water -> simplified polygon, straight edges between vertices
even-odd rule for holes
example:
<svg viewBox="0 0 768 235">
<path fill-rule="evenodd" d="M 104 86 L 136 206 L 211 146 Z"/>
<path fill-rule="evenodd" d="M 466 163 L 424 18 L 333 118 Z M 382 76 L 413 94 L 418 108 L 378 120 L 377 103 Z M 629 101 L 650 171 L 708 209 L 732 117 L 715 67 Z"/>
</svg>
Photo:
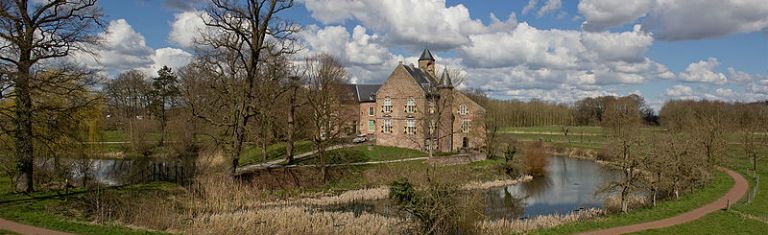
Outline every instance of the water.
<svg viewBox="0 0 768 235">
<path fill-rule="evenodd" d="M 548 168 L 548 175 L 543 177 L 536 177 L 532 181 L 503 188 L 494 189 L 487 192 L 487 205 L 485 211 L 486 216 L 493 218 L 509 218 L 507 219 L 534 217 L 539 215 L 566 214 L 581 208 L 602 208 L 606 194 L 594 194 L 607 179 L 620 176 L 616 171 L 608 169 L 590 160 L 577 159 L 559 156 L 551 156 Z"/>
<path fill-rule="evenodd" d="M 190 180 L 194 173 L 194 165 L 191 160 L 180 159 L 172 160 L 147 159 L 143 158 L 135 159 L 80 159 L 62 158 L 60 159 L 50 159 L 43 163 L 48 169 L 53 170 L 55 164 L 59 166 L 69 178 L 73 184 L 80 185 L 87 183 L 96 183 L 107 186 L 115 186 L 139 183 L 144 183 L 156 181 L 166 181 L 182 183 Z"/>
<path fill-rule="evenodd" d="M 490 189 L 485 192 L 485 204 L 484 215 L 490 219 L 517 219 L 534 217 L 539 215 L 566 214 L 582 208 L 602 208 L 607 194 L 594 194 L 606 180 L 616 177 L 621 177 L 617 171 L 606 168 L 593 161 L 551 155 L 548 167 L 548 175 L 543 177 L 536 177 L 531 181 L 507 187 Z M 389 200 L 377 200 L 351 203 L 327 209 L 333 211 L 341 211 L 352 212 L 358 215 L 364 212 L 373 213 L 389 216 L 403 216 Z"/>
</svg>

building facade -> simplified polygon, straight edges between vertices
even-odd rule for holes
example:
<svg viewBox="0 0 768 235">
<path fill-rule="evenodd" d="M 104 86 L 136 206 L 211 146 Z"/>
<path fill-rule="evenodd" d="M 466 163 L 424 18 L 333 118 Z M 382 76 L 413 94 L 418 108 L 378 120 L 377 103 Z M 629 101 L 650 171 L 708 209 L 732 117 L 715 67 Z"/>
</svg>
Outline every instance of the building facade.
<svg viewBox="0 0 768 235">
<path fill-rule="evenodd" d="M 485 109 L 454 88 L 449 74 L 444 71 L 438 79 L 435 73 L 435 60 L 430 51 L 425 49 L 420 57 L 418 66 L 399 64 L 382 85 L 348 85 L 347 90 L 353 94 L 358 107 L 350 107 L 350 110 L 359 110 L 358 115 L 353 123 L 357 128 L 356 133 L 366 135 L 378 145 L 416 149 L 424 151 L 431 149 L 441 152 L 452 152 L 464 150 L 483 149 L 486 137 L 485 124 Z"/>
</svg>

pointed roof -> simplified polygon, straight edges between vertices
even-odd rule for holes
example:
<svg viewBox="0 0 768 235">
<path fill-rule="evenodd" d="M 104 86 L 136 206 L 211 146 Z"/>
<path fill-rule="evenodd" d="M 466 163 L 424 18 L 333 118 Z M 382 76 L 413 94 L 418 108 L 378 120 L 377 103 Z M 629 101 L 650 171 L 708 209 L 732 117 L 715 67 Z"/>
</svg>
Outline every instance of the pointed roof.
<svg viewBox="0 0 768 235">
<path fill-rule="evenodd" d="M 439 86 L 442 88 L 453 88 L 452 82 L 450 77 L 446 70 L 443 70 L 443 74 L 441 76 L 440 82 Z"/>
<path fill-rule="evenodd" d="M 435 60 L 432 54 L 429 50 L 425 48 L 419 59 L 419 61 L 426 60 L 435 61 Z"/>
</svg>

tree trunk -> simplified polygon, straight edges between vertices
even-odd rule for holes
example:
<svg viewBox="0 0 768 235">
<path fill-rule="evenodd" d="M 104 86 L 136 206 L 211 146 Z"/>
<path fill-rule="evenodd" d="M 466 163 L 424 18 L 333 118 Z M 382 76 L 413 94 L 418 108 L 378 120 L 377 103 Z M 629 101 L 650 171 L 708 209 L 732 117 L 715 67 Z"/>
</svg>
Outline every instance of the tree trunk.
<svg viewBox="0 0 768 235">
<path fill-rule="evenodd" d="M 294 128 L 296 103 L 297 87 L 293 87 L 292 93 L 290 97 L 290 106 L 287 121 L 287 134 L 286 161 L 288 164 L 292 164 L 294 160 Z"/>
<path fill-rule="evenodd" d="M 161 134 L 158 146 L 163 146 L 166 133 L 166 119 L 165 101 L 165 97 L 163 97 L 160 106 L 160 116 Z"/>
<path fill-rule="evenodd" d="M 32 99 L 30 91 L 30 66 L 21 63 L 17 72 L 15 84 L 16 100 L 16 130 L 14 134 L 14 142 L 16 149 L 15 153 L 17 160 L 17 166 L 18 174 L 16 180 L 16 192 L 31 192 L 34 190 L 33 185 L 33 174 L 34 164 L 33 141 L 32 116 Z M 26 61 L 23 57 L 20 61 Z"/>
<path fill-rule="evenodd" d="M 627 201 L 628 187 L 625 186 L 622 190 L 621 195 L 621 201 L 620 206 L 621 204 L 621 210 L 623 213 L 627 213 L 628 211 L 628 203 Z"/>
</svg>

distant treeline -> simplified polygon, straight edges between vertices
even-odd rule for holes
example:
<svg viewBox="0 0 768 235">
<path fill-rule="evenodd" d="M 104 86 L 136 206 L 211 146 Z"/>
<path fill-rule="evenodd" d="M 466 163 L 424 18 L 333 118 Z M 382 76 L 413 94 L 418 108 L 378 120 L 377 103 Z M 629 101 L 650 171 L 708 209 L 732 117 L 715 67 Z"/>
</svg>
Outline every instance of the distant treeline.
<svg viewBox="0 0 768 235">
<path fill-rule="evenodd" d="M 471 90 L 464 93 L 487 110 L 487 119 L 492 121 L 500 127 L 521 127 L 559 125 L 570 126 L 601 125 L 604 121 L 605 113 L 609 106 L 623 102 L 632 102 L 633 112 L 639 113 L 642 122 L 647 125 L 660 125 L 665 121 L 670 127 L 681 128 L 683 122 L 690 122 L 711 116 L 717 116 L 724 122 L 729 122 L 740 116 L 744 116 L 746 112 L 758 112 L 754 107 L 768 107 L 768 101 L 749 103 L 731 103 L 719 101 L 710 101 L 674 100 L 666 102 L 658 114 L 648 106 L 643 97 L 635 94 L 621 97 L 611 96 L 588 97 L 571 104 L 549 102 L 535 99 L 529 101 L 507 100 L 500 100 L 491 98 L 481 91 Z"/>
</svg>

